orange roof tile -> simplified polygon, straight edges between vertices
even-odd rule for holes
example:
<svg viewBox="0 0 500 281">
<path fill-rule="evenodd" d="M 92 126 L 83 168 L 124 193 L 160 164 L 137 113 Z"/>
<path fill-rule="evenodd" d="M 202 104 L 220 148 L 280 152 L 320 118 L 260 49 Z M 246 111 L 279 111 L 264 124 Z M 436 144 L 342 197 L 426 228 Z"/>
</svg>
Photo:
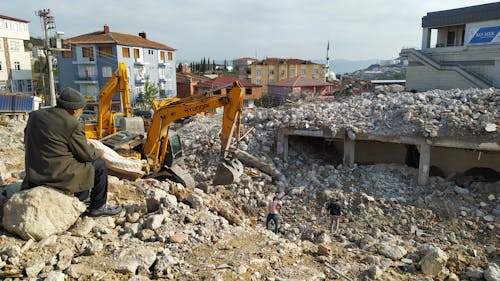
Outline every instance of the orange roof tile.
<svg viewBox="0 0 500 281">
<path fill-rule="evenodd" d="M 228 76 L 219 76 L 211 80 L 210 78 L 210 80 L 198 83 L 197 86 L 199 88 L 211 89 L 218 88 L 222 88 L 230 86 L 234 81 L 238 81 L 243 87 L 262 87 L 259 85 L 253 84 L 247 81 L 240 79 L 236 77 Z"/>
<path fill-rule="evenodd" d="M 181 73 L 177 72 L 176 75 L 176 79 L 177 83 L 184 83 L 197 82 L 201 82 L 205 81 L 210 80 L 209 78 L 201 76 L 196 74 L 183 72 Z"/>
<path fill-rule="evenodd" d="M 252 58 L 248 57 L 244 57 L 242 58 L 234 59 L 234 61 L 250 61 L 248 60 L 253 61 L 257 61 L 257 59 Z"/>
<path fill-rule="evenodd" d="M 175 51 L 176 49 L 164 44 L 149 40 L 137 35 L 133 35 L 114 32 L 106 32 L 103 30 L 94 32 L 73 37 L 65 40 L 65 43 L 72 44 L 117 44 L 131 46 L 136 46 L 149 48 L 160 49 L 171 51 Z"/>
<path fill-rule="evenodd" d="M 253 64 L 260 65 L 275 65 L 286 64 L 291 65 L 310 64 L 318 64 L 311 61 L 299 59 L 291 58 L 287 59 L 279 58 L 266 58 L 266 59 L 259 61 L 254 62 Z"/>
</svg>

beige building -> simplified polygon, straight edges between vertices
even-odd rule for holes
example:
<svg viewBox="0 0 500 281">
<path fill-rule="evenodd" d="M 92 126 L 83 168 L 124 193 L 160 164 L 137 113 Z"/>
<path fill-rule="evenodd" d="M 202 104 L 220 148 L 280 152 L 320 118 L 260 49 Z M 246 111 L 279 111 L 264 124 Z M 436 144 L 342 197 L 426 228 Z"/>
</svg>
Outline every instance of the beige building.
<svg viewBox="0 0 500 281">
<path fill-rule="evenodd" d="M 401 49 L 401 57 L 408 57 L 408 62 L 406 82 L 406 89 L 411 90 L 424 91 L 429 89 L 476 88 L 486 88 L 493 87 L 500 88 L 500 2 L 428 13 L 422 19 L 422 45 L 420 50 L 414 49 Z"/>
<path fill-rule="evenodd" d="M 17 93 L 33 93 L 30 52 L 24 50 L 24 40 L 29 40 L 28 21 L 0 15 L 0 92 Z"/>
<path fill-rule="evenodd" d="M 251 83 L 258 85 L 262 85 L 263 89 L 262 88 L 263 93 L 268 93 L 268 84 L 294 77 L 301 76 L 319 80 L 323 78 L 323 65 L 304 60 L 298 59 L 267 58 L 263 60 L 254 62 L 251 66 Z"/>
</svg>

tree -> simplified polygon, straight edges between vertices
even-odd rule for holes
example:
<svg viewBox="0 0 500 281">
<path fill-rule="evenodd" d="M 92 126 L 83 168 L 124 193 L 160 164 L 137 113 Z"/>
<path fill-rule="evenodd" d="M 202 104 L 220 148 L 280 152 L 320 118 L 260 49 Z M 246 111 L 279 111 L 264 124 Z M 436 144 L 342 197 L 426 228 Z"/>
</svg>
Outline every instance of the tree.
<svg viewBox="0 0 500 281">
<path fill-rule="evenodd" d="M 150 82 L 149 79 L 150 78 L 147 78 L 145 84 L 143 95 L 144 101 L 146 105 L 147 108 L 150 108 L 153 100 L 157 98 L 158 98 L 159 89 L 158 88 L 155 84 Z"/>
</svg>

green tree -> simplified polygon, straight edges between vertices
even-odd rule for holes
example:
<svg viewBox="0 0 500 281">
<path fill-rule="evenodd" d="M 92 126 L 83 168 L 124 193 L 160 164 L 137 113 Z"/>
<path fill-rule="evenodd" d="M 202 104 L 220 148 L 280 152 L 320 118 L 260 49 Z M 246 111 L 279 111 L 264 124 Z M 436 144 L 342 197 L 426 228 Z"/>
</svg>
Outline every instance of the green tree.
<svg viewBox="0 0 500 281">
<path fill-rule="evenodd" d="M 147 78 L 145 84 L 143 95 L 144 101 L 147 108 L 150 108 L 153 100 L 157 98 L 158 98 L 159 89 L 158 88 L 155 84 L 150 82 L 149 79 L 150 78 Z"/>
</svg>

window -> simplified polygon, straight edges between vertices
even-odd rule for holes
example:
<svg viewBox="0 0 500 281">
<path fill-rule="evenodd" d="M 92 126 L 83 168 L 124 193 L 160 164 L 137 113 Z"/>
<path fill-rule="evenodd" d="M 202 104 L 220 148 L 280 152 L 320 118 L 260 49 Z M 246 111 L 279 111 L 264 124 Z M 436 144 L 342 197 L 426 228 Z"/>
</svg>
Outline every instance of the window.
<svg viewBox="0 0 500 281">
<path fill-rule="evenodd" d="M 306 75 L 306 70 L 305 69 L 301 69 L 300 71 L 300 75 L 303 75 L 301 76 Z"/>
<path fill-rule="evenodd" d="M 154 55 L 154 50 L 150 50 L 152 49 L 148 50 L 148 54 L 153 55 Z"/>
<path fill-rule="evenodd" d="M 14 62 L 14 69 L 16 70 L 20 70 L 20 62 L 16 62 L 18 61 Z"/>
<path fill-rule="evenodd" d="M 102 76 L 105 77 L 111 77 L 112 75 L 112 70 L 111 66 L 106 66 L 102 67 Z"/>
<path fill-rule="evenodd" d="M 90 61 L 94 61 L 94 58 L 93 47 L 82 47 L 82 57 L 85 58 L 85 57 L 89 58 Z"/>
<path fill-rule="evenodd" d="M 132 49 L 134 50 L 134 58 L 136 59 L 140 58 L 140 56 L 139 49 L 137 48 Z"/>
<path fill-rule="evenodd" d="M 164 68 L 160 68 L 158 69 L 159 71 L 159 78 L 166 78 L 166 69 Z"/>
<path fill-rule="evenodd" d="M 256 76 L 261 76 L 261 70 L 256 70 Z"/>
<path fill-rule="evenodd" d="M 173 56 L 172 52 L 168 52 L 168 59 L 169 61 L 173 60 Z"/>
<path fill-rule="evenodd" d="M 104 47 L 99 47 L 99 55 L 100 57 L 111 58 L 113 57 L 112 48 L 111 46 L 102 46 Z"/>
<path fill-rule="evenodd" d="M 164 51 L 160 51 L 160 61 L 164 62 L 165 60 L 165 52 Z"/>
<path fill-rule="evenodd" d="M 62 57 L 65 58 L 73 58 L 73 53 L 72 49 L 68 51 L 63 51 L 62 53 Z"/>
<path fill-rule="evenodd" d="M 125 47 L 122 47 L 122 56 L 125 58 L 130 58 L 130 55 L 129 48 Z"/>
<path fill-rule="evenodd" d="M 257 79 L 256 82 L 257 85 L 261 85 L 262 83 L 260 79 Z"/>
<path fill-rule="evenodd" d="M 285 70 L 281 70 L 280 73 L 281 77 L 284 77 L 285 75 Z"/>
<path fill-rule="evenodd" d="M 295 69 L 290 69 L 290 76 L 293 77 L 295 76 Z"/>
<path fill-rule="evenodd" d="M 319 70 L 316 68 L 315 70 L 314 68 L 314 73 L 315 75 L 319 74 Z"/>
<path fill-rule="evenodd" d="M 10 51 L 19 52 L 20 50 L 20 45 L 19 41 L 15 40 L 9 40 L 9 49 Z"/>
<path fill-rule="evenodd" d="M 273 76 L 274 74 L 274 70 L 272 69 L 269 70 L 269 75 Z"/>
</svg>

